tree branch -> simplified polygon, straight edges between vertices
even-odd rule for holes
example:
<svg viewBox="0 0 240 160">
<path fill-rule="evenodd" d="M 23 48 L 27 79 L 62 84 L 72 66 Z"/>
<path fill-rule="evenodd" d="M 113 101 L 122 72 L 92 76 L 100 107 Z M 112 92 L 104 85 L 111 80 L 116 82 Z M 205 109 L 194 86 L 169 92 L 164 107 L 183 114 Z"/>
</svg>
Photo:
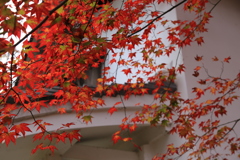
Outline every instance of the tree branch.
<svg viewBox="0 0 240 160">
<path fill-rule="evenodd" d="M 66 0 L 60 3 L 60 4 L 50 11 L 49 12 L 49 13 L 40 23 L 27 34 L 21 39 L 16 43 L 12 46 L 15 47 L 17 46 L 25 40 L 23 39 L 25 39 L 30 35 L 32 34 L 43 25 L 54 12 L 61 7 L 66 3 L 67 3 L 68 0 Z M 0 50 L 0 53 L 6 51 L 4 50 Z"/>
<path fill-rule="evenodd" d="M 45 132 L 51 135 L 51 133 L 44 128 L 36 119 L 33 114 L 31 110 L 25 106 L 19 94 L 12 88 L 9 90 L 11 90 L 16 94 L 24 108 L 31 114 L 31 116 L 36 124 Z"/>
<path fill-rule="evenodd" d="M 60 3 L 60 4 L 50 11 L 49 10 L 49 15 L 46 16 L 38 25 L 27 34 L 15 44 L 14 43 L 14 47 L 18 46 L 20 43 L 30 35 L 33 33 L 43 25 L 53 13 L 67 2 L 69 0 L 64 0 L 64 1 Z"/>
<path fill-rule="evenodd" d="M 130 37 L 134 35 L 139 32 L 140 32 L 146 28 L 160 18 L 171 11 L 176 8 L 188 0 L 183 0 L 183 1 L 172 7 L 168 10 L 164 12 L 164 13 L 156 17 L 149 23 L 148 24 L 137 31 L 127 36 L 128 37 Z"/>
</svg>

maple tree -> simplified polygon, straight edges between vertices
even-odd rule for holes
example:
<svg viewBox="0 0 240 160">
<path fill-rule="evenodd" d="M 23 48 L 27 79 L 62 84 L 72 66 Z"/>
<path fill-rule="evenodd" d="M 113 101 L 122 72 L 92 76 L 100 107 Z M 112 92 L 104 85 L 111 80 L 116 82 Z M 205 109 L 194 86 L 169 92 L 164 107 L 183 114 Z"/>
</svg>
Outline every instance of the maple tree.
<svg viewBox="0 0 240 160">
<path fill-rule="evenodd" d="M 170 87 L 177 80 L 177 75 L 185 72 L 185 64 L 177 64 L 169 69 L 165 63 L 158 64 L 154 61 L 166 55 L 170 56 L 174 51 L 179 50 L 179 55 L 181 49 L 194 43 L 200 45 L 204 44 L 204 37 L 198 35 L 208 31 L 206 26 L 211 18 L 211 13 L 221 0 L 217 1 L 209 10 L 206 6 L 210 3 L 206 0 L 128 0 L 121 2 L 119 6 L 112 6 L 112 0 L 48 0 L 42 1 L 36 0 L 14 1 L 5 0 L 0 2 L 0 20 L 1 26 L 0 53 L 2 57 L 10 55 L 6 62 L 0 62 L 1 73 L 0 78 L 1 104 L 0 113 L 0 142 L 8 144 L 11 142 L 16 143 L 18 137 L 25 136 L 27 132 L 33 132 L 28 123 L 15 124 L 14 122 L 20 112 L 29 112 L 38 133 L 34 135 L 34 140 L 45 139 L 65 142 L 67 138 L 71 143 L 73 139 L 80 140 L 81 135 L 79 130 L 74 130 L 61 132 L 55 131 L 48 131 L 48 126 L 55 125 L 36 118 L 33 113 L 34 109 L 40 113 L 43 107 L 54 107 L 63 105 L 70 102 L 77 118 L 87 124 L 92 122 L 93 116 L 87 112 L 104 105 L 103 96 L 122 96 L 122 101 L 114 104 L 107 112 L 112 116 L 118 111 L 117 106 L 121 104 L 124 106 L 124 99 L 137 95 L 153 94 L 153 98 L 159 103 L 140 104 L 141 108 L 133 117 L 124 117 L 119 131 L 113 134 L 112 139 L 114 143 L 121 141 L 130 141 L 137 146 L 130 137 L 122 137 L 121 133 L 127 130 L 134 132 L 139 124 L 148 123 L 154 126 L 160 125 L 164 126 L 173 125 L 168 134 L 176 134 L 187 140 L 179 146 L 168 144 L 166 154 L 158 155 L 153 159 L 166 159 L 170 157 L 178 158 L 185 154 L 189 155 L 190 159 L 201 159 L 202 155 L 218 147 L 226 147 L 229 152 L 225 155 L 237 153 L 240 149 L 239 138 L 235 136 L 229 136 L 240 119 L 228 122 L 224 124 L 220 123 L 220 117 L 227 114 L 227 106 L 240 97 L 234 94 L 239 87 L 239 74 L 233 79 L 212 76 L 208 74 L 208 78 L 197 81 L 202 87 L 194 87 L 192 91 L 196 94 L 195 98 L 189 99 L 182 98 L 181 93 Z M 165 15 L 178 7 L 182 7 L 185 12 L 191 13 L 196 17 L 192 20 L 174 20 L 166 19 Z M 87 81 L 90 77 L 87 72 L 102 65 L 102 75 L 97 79 L 96 86 L 80 85 L 75 80 Z M 116 83 L 116 75 L 109 76 L 111 65 L 115 65 L 117 70 L 130 77 L 125 84 Z M 160 5 L 164 3 L 173 4 L 167 11 L 154 10 L 153 4 Z M 57 149 L 54 145 L 45 145 L 41 143 L 31 153 L 35 153 L 38 149 L 48 149 L 53 151 Z M 202 66 L 196 66 L 193 72 L 193 77 L 198 77 L 201 70 L 207 69 Z M 50 99 L 46 99 L 48 91 L 58 85 L 58 89 Z M 205 101 L 200 101 L 205 94 L 218 95 L 213 99 Z M 57 130 L 64 130 L 75 124 L 67 122 Z M 56 110 L 61 114 L 65 115 L 66 109 L 61 107 Z M 164 31 L 156 32 L 158 25 L 165 26 Z M 231 63 L 231 57 L 226 57 L 221 63 Z M 154 89 L 147 88 L 146 82 L 154 83 Z M 211 154 L 208 158 L 218 158 L 221 153 Z M 168 44 L 163 41 L 161 36 L 166 33 Z M 195 56 L 196 62 L 202 62 L 202 56 Z M 213 62 L 220 62 L 219 58 L 216 56 L 212 58 Z M 210 114 L 215 118 L 207 119 L 201 118 Z M 16 47 L 23 43 L 21 51 L 17 51 Z M 28 27 L 32 28 L 30 32 L 26 32 Z M 196 126 L 200 130 L 201 135 L 196 130 Z M 104 66 L 108 57 L 108 65 Z M 137 60 L 140 56 L 142 61 Z M 229 127 L 230 122 L 233 126 Z"/>
</svg>

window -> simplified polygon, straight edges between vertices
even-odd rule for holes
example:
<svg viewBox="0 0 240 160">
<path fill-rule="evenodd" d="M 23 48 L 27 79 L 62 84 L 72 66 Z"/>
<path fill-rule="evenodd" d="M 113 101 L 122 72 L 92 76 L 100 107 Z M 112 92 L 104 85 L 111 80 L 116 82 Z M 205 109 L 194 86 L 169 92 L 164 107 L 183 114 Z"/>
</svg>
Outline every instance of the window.
<svg viewBox="0 0 240 160">
<path fill-rule="evenodd" d="M 96 68 L 94 67 L 90 67 L 86 72 L 86 74 L 88 78 L 86 79 L 81 78 L 76 80 L 74 83 L 78 86 L 85 86 L 85 85 L 89 87 L 96 87 L 97 83 L 97 79 L 100 78 L 101 78 L 101 76 L 102 64 L 98 64 L 100 65 Z"/>
</svg>

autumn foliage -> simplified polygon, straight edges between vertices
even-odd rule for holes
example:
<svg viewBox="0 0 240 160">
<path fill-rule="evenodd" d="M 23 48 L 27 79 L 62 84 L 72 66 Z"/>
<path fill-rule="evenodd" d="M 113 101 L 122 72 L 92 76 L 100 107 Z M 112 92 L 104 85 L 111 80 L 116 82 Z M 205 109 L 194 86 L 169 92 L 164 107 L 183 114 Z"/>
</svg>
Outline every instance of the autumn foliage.
<svg viewBox="0 0 240 160">
<path fill-rule="evenodd" d="M 87 124 L 92 122 L 93 116 L 87 112 L 105 105 L 104 97 L 122 96 L 122 102 L 116 102 L 108 111 L 110 117 L 118 110 L 118 105 L 124 105 L 124 101 L 133 96 L 150 94 L 150 89 L 146 87 L 146 83 L 151 82 L 155 87 L 151 92 L 153 99 L 158 103 L 140 104 L 135 106 L 141 106 L 138 112 L 133 117 L 122 117 L 122 123 L 119 130 L 112 134 L 113 143 L 120 141 L 130 141 L 137 147 L 131 137 L 123 137 L 121 133 L 127 130 L 133 133 L 139 124 L 145 123 L 154 126 L 173 126 L 168 134 L 176 134 L 185 139 L 184 143 L 179 146 L 170 143 L 165 154 L 157 155 L 154 159 L 178 158 L 185 154 L 189 154 L 189 159 L 201 159 L 201 156 L 218 147 L 226 147 L 227 155 L 235 154 L 240 149 L 239 138 L 235 136 L 227 136 L 232 132 L 239 119 L 225 124 L 220 123 L 220 118 L 228 113 L 226 107 L 239 98 L 234 92 L 239 89 L 239 74 L 233 80 L 209 75 L 206 79 L 198 79 L 199 86 L 192 88 L 192 94 L 197 95 L 193 99 L 183 99 L 181 93 L 172 89 L 169 85 L 174 84 L 179 74 L 184 74 L 186 67 L 181 63 L 168 68 L 166 63 L 159 64 L 155 61 L 163 56 L 170 56 L 177 51 L 180 56 L 180 49 L 193 44 L 203 45 L 205 39 L 200 34 L 208 32 L 207 25 L 212 17 L 211 13 L 220 1 L 206 9 L 209 0 L 128 0 L 119 2 L 107 0 L 47 0 L 43 1 L 37 0 L 27 0 L 23 1 L 11 0 L 0 0 L 0 21 L 1 27 L 0 56 L 7 61 L 0 62 L 0 98 L 1 104 L 0 113 L 0 142 L 7 144 L 12 142 L 17 144 L 17 138 L 24 136 L 29 132 L 37 130 L 37 134 L 33 135 L 34 141 L 45 139 L 58 142 L 73 141 L 73 139 L 80 140 L 81 136 L 79 130 L 66 130 L 75 123 L 67 122 L 55 131 L 49 131 L 48 126 L 55 125 L 34 117 L 33 110 L 41 113 L 41 109 L 63 105 L 71 102 L 71 112 L 75 112 L 78 119 Z M 179 7 L 189 14 L 195 15 L 193 20 L 173 20 L 165 18 L 166 14 Z M 88 70 L 101 66 L 101 75 L 96 81 L 96 86 L 91 86 L 77 83 L 78 80 L 86 82 L 89 78 Z M 116 65 L 116 72 L 120 72 L 130 77 L 124 84 L 117 83 L 117 75 L 109 74 L 112 65 Z M 195 57 L 196 65 L 191 76 L 198 77 L 201 70 L 206 70 L 201 62 L 204 57 L 200 55 Z M 20 112 L 27 112 L 32 116 L 33 124 L 20 123 L 16 121 Z M 38 149 L 48 149 L 53 152 L 57 149 L 53 144 L 47 145 L 40 143 L 31 153 L 35 153 Z M 221 60 L 213 54 L 212 62 L 226 64 L 231 62 L 231 56 Z M 154 6 L 160 6 L 164 4 L 171 4 L 168 10 L 162 11 L 156 10 Z M 214 95 L 217 98 L 204 101 L 200 99 L 207 94 Z M 63 116 L 68 111 L 63 107 L 57 107 L 57 112 Z M 214 153 L 205 158 L 218 158 L 222 153 Z M 48 94 L 50 89 L 59 88 L 52 95 Z M 203 117 L 211 113 L 213 119 L 204 119 Z M 160 25 L 165 28 L 161 31 L 156 31 Z M 166 41 L 162 39 L 162 35 L 167 35 Z M 20 51 L 16 48 L 22 44 Z M 111 5 L 116 2 L 121 5 Z M 198 127 L 200 134 L 195 131 Z M 234 124 L 229 128 L 229 123 Z M 61 129 L 65 132 L 57 132 Z"/>
</svg>

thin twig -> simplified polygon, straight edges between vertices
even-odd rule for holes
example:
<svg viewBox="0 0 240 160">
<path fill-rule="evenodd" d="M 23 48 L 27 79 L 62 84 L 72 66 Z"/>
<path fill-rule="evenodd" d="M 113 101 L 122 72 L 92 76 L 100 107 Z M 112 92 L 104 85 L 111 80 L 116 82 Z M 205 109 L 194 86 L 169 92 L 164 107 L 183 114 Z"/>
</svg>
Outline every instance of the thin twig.
<svg viewBox="0 0 240 160">
<path fill-rule="evenodd" d="M 166 11 L 162 14 L 154 18 L 153 20 L 143 27 L 135 32 L 127 36 L 128 37 L 130 37 L 134 35 L 139 32 L 140 32 L 146 28 L 157 20 L 162 17 L 166 14 L 168 13 L 182 4 L 188 0 L 183 0 L 183 1 L 172 7 Z"/>
<path fill-rule="evenodd" d="M 49 134 L 52 134 L 46 130 L 36 119 L 34 115 L 30 109 L 25 106 L 19 94 L 12 88 L 9 90 L 12 90 L 17 96 L 23 106 L 31 115 L 31 116 L 36 124 L 44 131 Z"/>
</svg>

